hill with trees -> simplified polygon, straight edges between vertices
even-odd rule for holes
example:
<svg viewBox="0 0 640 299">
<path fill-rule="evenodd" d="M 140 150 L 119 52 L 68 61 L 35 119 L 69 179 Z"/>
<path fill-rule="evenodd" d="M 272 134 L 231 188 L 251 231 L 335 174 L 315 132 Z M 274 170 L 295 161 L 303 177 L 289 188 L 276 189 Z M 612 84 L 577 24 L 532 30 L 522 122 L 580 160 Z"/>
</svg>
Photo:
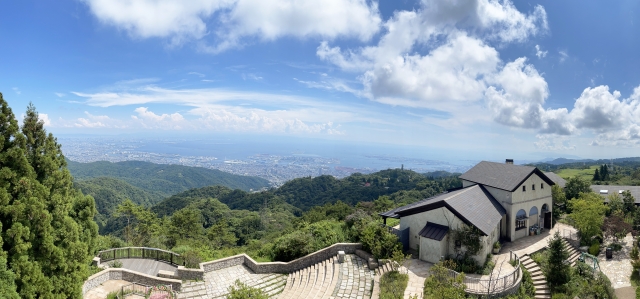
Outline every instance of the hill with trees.
<svg viewBox="0 0 640 299">
<path fill-rule="evenodd" d="M 166 197 L 191 189 L 214 185 L 220 185 L 235 189 L 239 189 L 247 191 L 261 189 L 269 186 L 269 182 L 262 178 L 230 174 L 218 170 L 177 165 L 158 164 L 139 161 L 128 161 L 113 163 L 104 161 L 88 163 L 83 163 L 68 161 L 68 169 L 77 181 L 100 177 L 110 177 L 119 179 L 146 191 L 158 193 Z"/>
</svg>

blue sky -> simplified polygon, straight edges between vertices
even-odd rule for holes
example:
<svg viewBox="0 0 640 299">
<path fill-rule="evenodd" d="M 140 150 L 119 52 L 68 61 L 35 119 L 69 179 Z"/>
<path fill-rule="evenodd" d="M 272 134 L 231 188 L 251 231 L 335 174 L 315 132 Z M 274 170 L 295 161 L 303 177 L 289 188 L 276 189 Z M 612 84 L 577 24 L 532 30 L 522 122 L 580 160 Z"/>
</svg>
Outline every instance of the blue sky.
<svg viewBox="0 0 640 299">
<path fill-rule="evenodd" d="M 320 1 L 262 0 L 120 0 L 32 1 L 0 1 L 3 16 L 0 20 L 0 90 L 19 118 L 29 101 L 33 102 L 53 134 L 224 135 L 322 139 L 335 143 L 394 144 L 424 152 L 425 156 L 455 152 L 481 159 L 522 158 L 530 159 L 564 156 L 599 158 L 637 156 L 640 139 L 640 54 L 638 1 L 593 2 L 575 1 L 405 1 L 326 0 Z"/>
</svg>

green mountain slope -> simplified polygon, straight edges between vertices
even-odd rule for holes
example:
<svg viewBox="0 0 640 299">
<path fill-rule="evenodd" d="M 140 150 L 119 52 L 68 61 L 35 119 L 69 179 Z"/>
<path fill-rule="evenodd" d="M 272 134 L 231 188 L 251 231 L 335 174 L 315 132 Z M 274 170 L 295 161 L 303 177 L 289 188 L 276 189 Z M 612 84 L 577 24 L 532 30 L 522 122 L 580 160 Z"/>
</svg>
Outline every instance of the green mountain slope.
<svg viewBox="0 0 640 299">
<path fill-rule="evenodd" d="M 81 181 L 74 182 L 74 187 L 81 190 L 86 195 L 91 195 L 95 200 L 97 212 L 96 220 L 101 230 L 107 220 L 115 211 L 116 207 L 126 199 L 130 199 L 137 204 L 149 207 L 155 204 L 164 198 L 163 194 L 147 191 L 132 185 L 122 180 L 108 177 L 100 177 Z"/>
<path fill-rule="evenodd" d="M 103 162 L 83 163 L 68 161 L 68 168 L 76 181 L 99 177 L 111 177 L 120 179 L 132 185 L 147 191 L 157 193 L 167 197 L 189 189 L 215 185 L 220 185 L 235 189 L 239 189 L 249 191 L 251 188 L 255 190 L 269 186 L 269 182 L 261 178 L 229 174 L 218 170 L 176 165 L 156 164 L 147 162 L 135 161 L 117 162 L 119 163 Z"/>
</svg>

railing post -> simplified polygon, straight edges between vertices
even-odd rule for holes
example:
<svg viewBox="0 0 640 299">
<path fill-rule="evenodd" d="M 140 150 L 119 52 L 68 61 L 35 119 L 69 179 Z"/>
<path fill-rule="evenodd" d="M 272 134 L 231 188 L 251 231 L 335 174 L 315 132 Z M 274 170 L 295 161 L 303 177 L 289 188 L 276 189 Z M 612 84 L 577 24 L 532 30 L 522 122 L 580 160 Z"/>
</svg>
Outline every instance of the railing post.
<svg viewBox="0 0 640 299">
<path fill-rule="evenodd" d="M 113 258 L 115 261 L 116 257 L 116 251 L 114 248 L 113 253 Z"/>
<path fill-rule="evenodd" d="M 156 250 L 156 261 L 160 260 L 159 259 L 159 250 Z"/>
<path fill-rule="evenodd" d="M 127 248 L 128 256 L 126 257 L 130 258 L 130 247 Z"/>
</svg>

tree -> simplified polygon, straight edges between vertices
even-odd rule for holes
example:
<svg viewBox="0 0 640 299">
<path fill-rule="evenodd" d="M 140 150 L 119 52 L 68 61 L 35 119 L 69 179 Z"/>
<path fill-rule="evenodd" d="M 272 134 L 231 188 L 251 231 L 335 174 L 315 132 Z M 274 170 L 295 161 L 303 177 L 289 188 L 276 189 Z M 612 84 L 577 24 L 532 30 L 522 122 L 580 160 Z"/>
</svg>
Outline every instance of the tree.
<svg viewBox="0 0 640 299">
<path fill-rule="evenodd" d="M 587 181 L 583 180 L 576 176 L 570 178 L 567 182 L 565 186 L 565 196 L 567 200 L 571 200 L 575 198 L 579 197 L 580 193 L 584 193 L 591 192 L 590 185 Z"/>
<path fill-rule="evenodd" d="M 605 218 L 602 226 L 602 230 L 605 238 L 613 237 L 618 241 L 626 236 L 630 232 L 632 231 L 632 226 L 624 221 L 624 219 L 619 215 L 622 213 L 617 213 Z"/>
<path fill-rule="evenodd" d="M 448 268 L 443 265 L 443 261 L 433 265 L 429 271 L 431 275 L 427 277 L 424 283 L 424 299 L 459 299 L 466 298 L 464 279 L 464 274 L 459 274 L 455 277 L 452 277 Z"/>
<path fill-rule="evenodd" d="M 625 214 L 632 213 L 636 210 L 635 203 L 635 199 L 629 190 L 625 190 L 622 194 L 622 199 L 624 203 L 624 210 Z"/>
<path fill-rule="evenodd" d="M 589 246 L 592 238 L 600 234 L 605 214 L 608 208 L 604 204 L 604 202 L 599 195 L 591 192 L 592 193 L 581 193 L 579 198 L 572 200 L 570 204 L 572 211 L 570 215 L 574 222 L 575 226 L 581 234 L 581 242 Z"/>
<path fill-rule="evenodd" d="M 601 180 L 601 176 L 600 175 L 599 169 L 596 169 L 594 173 L 594 175 L 592 179 L 592 181 L 599 181 Z"/>
<path fill-rule="evenodd" d="M 561 187 L 556 184 L 552 186 L 552 201 L 553 205 L 552 208 L 553 220 L 556 221 L 560 219 L 563 214 L 563 211 L 567 209 L 566 208 L 567 202 L 565 194 Z"/>
<path fill-rule="evenodd" d="M 611 193 L 613 194 L 608 195 L 609 205 L 610 214 L 620 213 L 624 214 L 625 205 L 621 197 L 616 193 Z"/>
<path fill-rule="evenodd" d="M 18 127 L 16 119 L 8 105 L 0 93 L 0 218 L 2 246 L 0 253 L 0 296 L 15 297 L 13 289 L 23 298 L 80 298 L 82 284 L 88 275 L 88 266 L 96 246 L 97 226 L 93 220 L 96 210 L 93 198 L 84 195 L 72 187 L 73 180 L 66 166 L 66 162 L 59 145 L 52 134 L 47 134 L 34 106 L 29 104 L 22 127 Z"/>
<path fill-rule="evenodd" d="M 570 266 L 568 263 L 569 253 L 565 247 L 560 236 L 559 232 L 556 231 L 553 238 L 549 240 L 548 273 L 546 275 L 549 286 L 553 289 L 570 281 Z"/>
</svg>

